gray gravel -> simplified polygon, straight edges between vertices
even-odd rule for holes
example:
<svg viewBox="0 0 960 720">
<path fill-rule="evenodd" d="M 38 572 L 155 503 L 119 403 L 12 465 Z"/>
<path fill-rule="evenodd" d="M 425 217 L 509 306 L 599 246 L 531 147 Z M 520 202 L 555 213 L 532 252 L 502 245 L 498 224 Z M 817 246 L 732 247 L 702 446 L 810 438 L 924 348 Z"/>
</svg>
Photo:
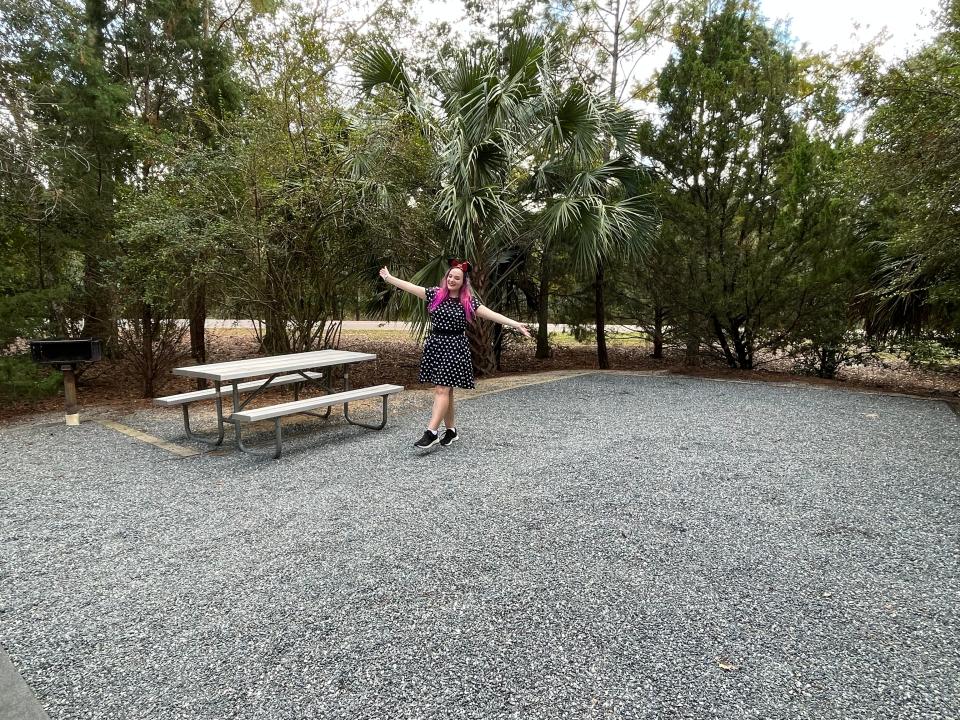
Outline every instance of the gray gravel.
<svg viewBox="0 0 960 720">
<path fill-rule="evenodd" d="M 321 432 L 287 438 L 280 462 L 230 454 L 181 459 L 90 422 L 76 428 L 37 422 L 0 429 L 0 637 L 12 660 L 54 720 L 72 718 L 953 718 L 960 716 L 960 421 L 944 403 L 832 391 L 666 377 L 594 374 L 480 397 L 460 405 L 461 443 L 422 456 L 409 445 L 421 433 L 422 416 L 392 417 L 387 429 L 376 434 L 332 420 Z M 127 417 L 125 422 L 168 439 L 183 441 L 178 413 L 166 410 Z"/>
</svg>

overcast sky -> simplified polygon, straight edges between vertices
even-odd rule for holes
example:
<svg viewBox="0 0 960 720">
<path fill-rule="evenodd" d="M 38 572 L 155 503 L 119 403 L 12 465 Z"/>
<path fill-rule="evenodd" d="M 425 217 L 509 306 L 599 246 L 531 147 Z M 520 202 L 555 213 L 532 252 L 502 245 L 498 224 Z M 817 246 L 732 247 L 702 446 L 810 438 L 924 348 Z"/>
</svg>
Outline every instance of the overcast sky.
<svg viewBox="0 0 960 720">
<path fill-rule="evenodd" d="M 875 36 L 885 27 L 891 37 L 882 51 L 887 60 L 900 57 L 933 34 L 929 26 L 939 5 L 938 0 L 801 0 L 761 0 L 761 6 L 768 18 L 791 18 L 791 32 L 800 42 L 806 42 L 814 51 L 827 50 L 837 46 L 841 51 L 852 49 Z"/>
<path fill-rule="evenodd" d="M 853 49 L 876 36 L 886 26 L 891 38 L 883 49 L 883 54 L 888 60 L 898 57 L 932 34 L 929 28 L 934 12 L 939 5 L 938 0 L 760 0 L 761 8 L 768 19 L 791 19 L 791 33 L 801 42 L 806 42 L 812 50 L 823 51 L 836 47 L 841 51 Z M 424 0 L 425 11 L 422 15 L 423 19 L 447 21 L 456 27 L 458 19 L 463 18 L 463 7 L 460 0 Z"/>
</svg>

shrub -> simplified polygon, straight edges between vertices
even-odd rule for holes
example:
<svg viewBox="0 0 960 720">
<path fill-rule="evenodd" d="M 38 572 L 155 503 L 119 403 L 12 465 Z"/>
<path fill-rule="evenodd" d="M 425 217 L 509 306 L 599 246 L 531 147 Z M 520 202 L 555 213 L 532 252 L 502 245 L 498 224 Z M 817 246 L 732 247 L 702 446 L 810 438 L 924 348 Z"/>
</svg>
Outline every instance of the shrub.
<svg viewBox="0 0 960 720">
<path fill-rule="evenodd" d="M 36 366 L 27 356 L 8 356 L 0 358 L 0 398 L 4 401 L 33 401 L 58 394 L 62 385 L 62 375 L 58 372 Z"/>
</svg>

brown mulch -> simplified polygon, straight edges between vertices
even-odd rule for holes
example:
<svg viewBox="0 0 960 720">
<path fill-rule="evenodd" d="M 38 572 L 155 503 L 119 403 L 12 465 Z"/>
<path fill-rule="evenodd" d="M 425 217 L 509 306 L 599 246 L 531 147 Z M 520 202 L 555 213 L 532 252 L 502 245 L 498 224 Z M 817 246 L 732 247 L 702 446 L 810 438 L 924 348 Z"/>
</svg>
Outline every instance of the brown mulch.
<svg viewBox="0 0 960 720">
<path fill-rule="evenodd" d="M 760 369 L 750 371 L 732 370 L 713 358 L 702 358 L 700 367 L 684 366 L 682 350 L 666 350 L 664 359 L 649 358 L 649 347 L 613 344 L 609 348 L 610 365 L 615 370 L 642 371 L 661 371 L 691 376 L 749 381 L 802 383 L 816 386 L 913 395 L 941 399 L 955 404 L 960 402 L 960 372 L 939 372 L 912 368 L 900 361 L 879 365 L 844 368 L 836 381 L 793 374 L 791 361 L 781 358 L 769 358 Z M 416 383 L 421 349 L 409 336 L 378 332 L 344 331 L 340 349 L 376 353 L 376 362 L 357 364 L 351 370 L 351 384 L 356 387 L 386 382 L 400 384 L 412 389 L 428 389 Z M 81 407 L 123 412 L 149 407 L 151 401 L 141 398 L 139 379 L 123 361 L 104 361 L 86 369 L 81 376 L 78 390 Z M 501 371 L 494 378 L 505 380 L 511 376 L 548 372 L 597 369 L 596 347 L 592 345 L 557 345 L 549 359 L 541 360 L 534 357 L 534 344 L 513 342 L 503 352 Z M 233 329 L 209 332 L 209 363 L 256 356 L 259 348 L 252 334 Z M 62 396 L 31 403 L 0 405 L 0 422 L 25 418 L 35 414 L 63 410 Z M 193 381 L 171 376 L 155 390 L 159 396 L 197 389 Z M 287 397 L 289 389 L 279 389 L 274 393 Z M 423 400 L 418 392 L 414 401 L 419 405 Z M 182 364 L 191 364 L 188 357 Z"/>
</svg>

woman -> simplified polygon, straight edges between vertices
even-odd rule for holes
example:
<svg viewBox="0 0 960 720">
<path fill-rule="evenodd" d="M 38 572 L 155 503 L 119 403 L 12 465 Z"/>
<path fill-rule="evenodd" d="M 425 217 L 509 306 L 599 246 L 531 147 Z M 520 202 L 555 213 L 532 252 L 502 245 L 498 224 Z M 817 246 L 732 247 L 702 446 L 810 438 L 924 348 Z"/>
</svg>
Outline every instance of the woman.
<svg viewBox="0 0 960 720">
<path fill-rule="evenodd" d="M 413 446 L 425 449 L 439 443 L 445 447 L 458 439 L 454 417 L 454 387 L 470 389 L 475 387 L 473 369 L 469 345 L 465 332 L 468 324 L 478 317 L 517 329 L 527 337 L 531 335 L 525 326 L 485 307 L 473 293 L 469 279 L 470 263 L 452 259 L 443 283 L 440 287 L 424 288 L 392 276 L 386 266 L 380 270 L 380 277 L 389 283 L 426 301 L 432 327 L 424 347 L 418 382 L 435 384 L 434 399 L 431 419 L 421 438 Z M 446 426 L 442 439 L 438 432 L 441 422 Z"/>
</svg>

